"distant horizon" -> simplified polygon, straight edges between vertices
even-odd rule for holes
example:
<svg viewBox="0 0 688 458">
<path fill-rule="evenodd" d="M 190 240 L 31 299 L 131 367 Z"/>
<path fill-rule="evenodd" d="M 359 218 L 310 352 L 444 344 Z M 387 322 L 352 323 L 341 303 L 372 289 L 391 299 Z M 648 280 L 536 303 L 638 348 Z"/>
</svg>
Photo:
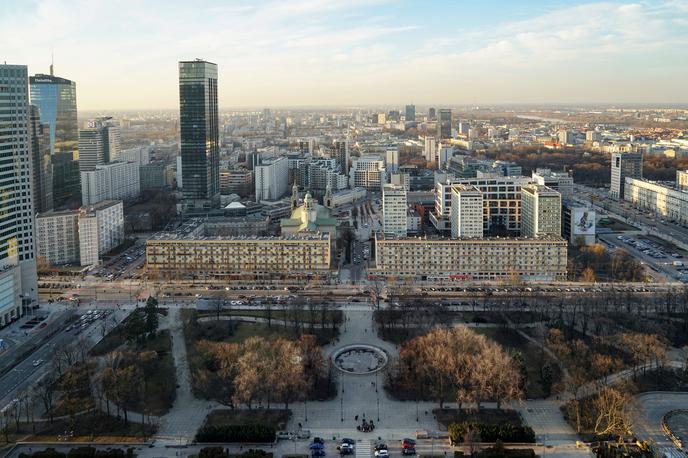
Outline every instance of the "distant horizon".
<svg viewBox="0 0 688 458">
<path fill-rule="evenodd" d="M 514 104 L 541 104 L 556 100 L 571 100 L 566 104 L 688 104 L 688 61 L 676 51 L 688 48 L 688 0 L 663 0 L 638 4 L 627 0 L 591 1 L 546 0 L 470 2 L 439 0 L 420 3 L 409 0 L 236 0 L 232 1 L 202 0 L 196 4 L 178 0 L 99 2 L 95 5 L 87 0 L 31 0 L 3 3 L 0 7 L 0 60 L 28 65 L 30 74 L 47 73 L 54 59 L 55 74 L 76 82 L 79 110 L 171 109 L 178 104 L 178 61 L 200 58 L 217 63 L 219 106 L 242 108 L 267 107 L 395 106 L 418 100 L 438 101 L 436 106 Z M 438 18 L 453 18 L 445 25 Z"/>
<path fill-rule="evenodd" d="M 440 108 L 459 109 L 467 111 L 486 108 L 526 108 L 530 107 L 535 108 L 561 109 L 572 108 L 612 108 L 635 109 L 667 109 L 688 110 L 688 102 L 666 103 L 657 103 L 645 102 L 641 103 L 623 102 L 613 102 L 605 103 L 601 102 L 581 103 L 539 103 L 516 102 L 512 103 L 498 103 L 470 105 L 464 104 L 416 104 L 410 103 L 388 104 L 381 104 L 323 105 L 285 105 L 281 106 L 273 105 L 238 106 L 226 108 L 219 105 L 219 111 L 261 111 L 265 109 L 278 110 L 326 110 L 330 109 L 339 110 L 347 110 L 362 109 L 369 110 L 398 108 L 401 112 L 406 105 L 413 105 L 417 108 Z M 175 107 L 147 108 L 111 108 L 79 109 L 79 112 L 128 111 L 150 112 L 161 111 L 179 111 L 179 106 Z"/>
</svg>

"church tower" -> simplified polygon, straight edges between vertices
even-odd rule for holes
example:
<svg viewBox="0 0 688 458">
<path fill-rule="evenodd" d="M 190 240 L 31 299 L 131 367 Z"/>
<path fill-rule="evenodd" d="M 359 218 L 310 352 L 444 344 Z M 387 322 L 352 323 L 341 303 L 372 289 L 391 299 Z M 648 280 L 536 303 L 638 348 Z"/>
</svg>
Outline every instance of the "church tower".
<svg viewBox="0 0 688 458">
<path fill-rule="evenodd" d="M 291 211 L 293 212 L 298 206 L 298 201 L 299 195 L 298 186 L 295 182 L 292 187 L 291 206 Z"/>
</svg>

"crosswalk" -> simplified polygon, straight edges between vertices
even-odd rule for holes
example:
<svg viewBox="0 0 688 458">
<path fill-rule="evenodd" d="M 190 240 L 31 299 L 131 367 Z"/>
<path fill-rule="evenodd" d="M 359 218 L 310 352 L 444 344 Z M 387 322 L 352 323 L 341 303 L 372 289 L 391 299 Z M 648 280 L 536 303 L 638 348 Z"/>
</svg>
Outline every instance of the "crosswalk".
<svg viewBox="0 0 688 458">
<path fill-rule="evenodd" d="M 363 440 L 356 443 L 355 454 L 356 458 L 371 458 L 372 454 L 372 446 L 371 441 L 367 440 Z"/>
</svg>

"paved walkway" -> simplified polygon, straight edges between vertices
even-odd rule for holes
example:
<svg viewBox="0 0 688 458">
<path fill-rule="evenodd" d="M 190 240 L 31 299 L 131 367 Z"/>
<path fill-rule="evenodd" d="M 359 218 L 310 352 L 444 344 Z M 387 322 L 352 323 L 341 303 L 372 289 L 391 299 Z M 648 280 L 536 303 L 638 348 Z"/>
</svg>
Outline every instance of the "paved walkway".
<svg viewBox="0 0 688 458">
<path fill-rule="evenodd" d="M 217 402 L 200 400 L 194 397 L 191 388 L 191 375 L 189 369 L 183 331 L 183 325 L 178 308 L 170 308 L 167 319 L 172 340 L 172 352 L 176 370 L 177 386 L 175 402 L 171 410 L 160 419 L 159 430 L 155 437 L 158 442 L 175 444 L 190 442 L 210 410 L 221 406 Z"/>
</svg>

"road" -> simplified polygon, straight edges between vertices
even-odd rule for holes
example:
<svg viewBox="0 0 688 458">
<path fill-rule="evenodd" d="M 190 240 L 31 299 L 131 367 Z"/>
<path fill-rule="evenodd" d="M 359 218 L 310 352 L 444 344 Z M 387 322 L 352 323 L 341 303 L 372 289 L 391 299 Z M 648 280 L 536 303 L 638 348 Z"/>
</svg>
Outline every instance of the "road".
<svg viewBox="0 0 688 458">
<path fill-rule="evenodd" d="M 684 249 L 688 249 L 688 227 L 670 223 L 662 216 L 640 211 L 634 208 L 630 203 L 613 199 L 609 196 L 607 190 L 594 188 L 577 184 L 573 186 L 580 200 L 584 200 L 587 198 L 586 204 L 592 201 L 595 208 L 627 220 L 641 229 L 679 246 Z"/>
<path fill-rule="evenodd" d="M 83 339 L 84 344 L 89 348 L 102 338 L 102 323 L 99 319 L 87 326 L 77 337 L 74 330 L 69 331 L 63 330 L 58 332 L 6 374 L 0 378 L 0 410 L 15 398 L 18 393 L 35 383 L 48 369 L 57 349 L 72 343 L 77 339 Z M 114 314 L 118 323 L 127 314 L 123 310 Z M 108 320 L 106 330 L 110 330 L 116 325 L 114 321 Z M 41 364 L 33 365 L 36 360 L 42 360 Z"/>
</svg>

